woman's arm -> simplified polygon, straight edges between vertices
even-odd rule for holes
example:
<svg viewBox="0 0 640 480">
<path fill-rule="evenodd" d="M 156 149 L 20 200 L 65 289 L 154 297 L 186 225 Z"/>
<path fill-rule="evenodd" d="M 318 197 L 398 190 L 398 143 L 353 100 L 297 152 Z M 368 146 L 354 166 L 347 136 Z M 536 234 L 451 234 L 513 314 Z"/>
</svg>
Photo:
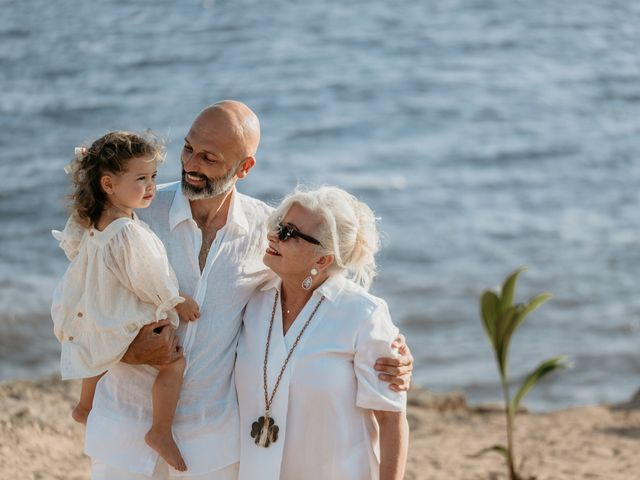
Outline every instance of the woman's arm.
<svg viewBox="0 0 640 480">
<path fill-rule="evenodd" d="M 409 429 L 406 416 L 406 412 L 397 412 L 374 410 L 374 413 L 379 425 L 380 431 L 380 450 L 381 454 L 380 473 L 380 480 L 403 480 L 407 457 L 409 438 Z"/>
</svg>

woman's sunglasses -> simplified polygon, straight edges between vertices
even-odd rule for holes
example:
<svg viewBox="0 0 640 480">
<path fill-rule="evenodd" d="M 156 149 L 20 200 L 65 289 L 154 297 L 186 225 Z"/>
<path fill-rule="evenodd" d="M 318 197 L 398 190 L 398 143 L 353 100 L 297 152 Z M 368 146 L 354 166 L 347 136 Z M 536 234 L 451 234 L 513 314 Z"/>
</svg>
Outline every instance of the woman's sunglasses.
<svg viewBox="0 0 640 480">
<path fill-rule="evenodd" d="M 302 233 L 293 226 L 289 224 L 284 224 L 279 222 L 275 228 L 279 241 L 286 241 L 290 238 L 299 238 L 304 240 L 312 244 L 317 245 L 321 245 L 321 243 L 316 239 L 308 235 Z"/>
</svg>

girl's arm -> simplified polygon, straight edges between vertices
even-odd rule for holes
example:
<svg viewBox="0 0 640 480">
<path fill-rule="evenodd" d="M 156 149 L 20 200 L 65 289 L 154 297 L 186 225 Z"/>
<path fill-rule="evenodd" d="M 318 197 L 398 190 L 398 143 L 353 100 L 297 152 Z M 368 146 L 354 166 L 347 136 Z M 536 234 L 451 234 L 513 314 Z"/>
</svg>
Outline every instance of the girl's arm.
<svg viewBox="0 0 640 480">
<path fill-rule="evenodd" d="M 408 451 L 409 435 L 409 428 L 405 412 L 397 412 L 374 410 L 374 413 L 379 425 L 380 431 L 380 453 L 381 457 L 380 470 L 380 480 L 402 480 L 404 476 Z"/>
</svg>

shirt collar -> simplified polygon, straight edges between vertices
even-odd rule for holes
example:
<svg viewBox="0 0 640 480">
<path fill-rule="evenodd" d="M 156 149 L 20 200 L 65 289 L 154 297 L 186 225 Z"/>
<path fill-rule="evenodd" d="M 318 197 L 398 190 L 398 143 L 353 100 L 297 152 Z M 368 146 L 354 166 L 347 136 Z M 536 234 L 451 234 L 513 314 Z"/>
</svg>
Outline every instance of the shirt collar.
<svg viewBox="0 0 640 480">
<path fill-rule="evenodd" d="M 173 230 L 177 225 L 186 220 L 193 219 L 190 203 L 184 193 L 180 184 L 176 190 L 170 209 L 169 218 L 170 229 Z M 245 232 L 249 231 L 247 218 L 243 208 L 237 191 L 234 186 L 233 189 L 226 225 L 235 225 Z"/>
<path fill-rule="evenodd" d="M 177 225 L 186 220 L 192 219 L 192 214 L 189 201 L 183 193 L 181 185 L 178 183 L 170 209 L 169 218 L 170 229 L 173 230 Z"/>
<path fill-rule="evenodd" d="M 335 303 L 344 287 L 347 280 L 342 273 L 336 273 L 328 278 L 323 284 L 314 291 L 314 294 L 319 294 L 325 296 L 325 298 L 333 303 Z M 264 283 L 260 290 L 263 291 L 267 291 L 274 288 L 280 291 L 281 285 L 281 279 L 275 275 L 274 277 Z"/>
<path fill-rule="evenodd" d="M 249 232 L 249 227 L 247 218 L 240 199 L 240 195 L 234 186 L 227 220 L 227 224 L 231 224 L 236 226 L 245 232 Z"/>
<path fill-rule="evenodd" d="M 336 302 L 339 296 L 345 285 L 346 279 L 343 274 L 339 272 L 334 274 L 327 279 L 316 291 L 325 296 L 326 299 L 334 303 Z"/>
</svg>

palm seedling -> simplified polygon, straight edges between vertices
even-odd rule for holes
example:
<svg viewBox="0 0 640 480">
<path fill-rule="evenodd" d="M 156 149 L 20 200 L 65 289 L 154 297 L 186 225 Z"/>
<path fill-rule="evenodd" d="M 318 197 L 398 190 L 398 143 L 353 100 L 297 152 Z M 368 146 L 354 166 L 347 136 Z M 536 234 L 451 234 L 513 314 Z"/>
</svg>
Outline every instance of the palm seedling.
<svg viewBox="0 0 640 480">
<path fill-rule="evenodd" d="M 499 372 L 505 404 L 507 439 L 507 445 L 495 445 L 483 450 L 480 454 L 490 451 L 496 451 L 505 457 L 510 480 L 523 480 L 515 464 L 514 442 L 513 433 L 516 413 L 522 400 L 542 377 L 557 369 L 566 367 L 564 356 L 555 357 L 542 362 L 525 379 L 513 399 L 510 394 L 508 372 L 508 354 L 510 342 L 516 330 L 522 323 L 526 316 L 551 298 L 550 293 L 543 293 L 536 296 L 527 303 L 513 303 L 518 276 L 526 269 L 520 268 L 508 276 L 502 286 L 501 291 L 497 292 L 487 290 L 482 293 L 480 302 L 482 321 L 487 335 L 493 348 Z"/>
</svg>

